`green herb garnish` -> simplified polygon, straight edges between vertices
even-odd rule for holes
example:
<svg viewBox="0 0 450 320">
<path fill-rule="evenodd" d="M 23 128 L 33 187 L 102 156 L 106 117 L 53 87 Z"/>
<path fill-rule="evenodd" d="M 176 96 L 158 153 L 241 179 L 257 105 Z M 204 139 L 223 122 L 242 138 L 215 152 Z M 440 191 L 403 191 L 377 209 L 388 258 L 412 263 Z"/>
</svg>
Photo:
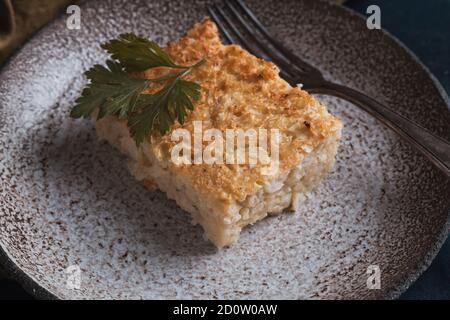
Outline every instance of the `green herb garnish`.
<svg viewBox="0 0 450 320">
<path fill-rule="evenodd" d="M 191 66 L 183 66 L 175 64 L 170 57 L 157 43 L 133 34 L 123 34 L 117 39 L 102 44 L 102 48 L 110 53 L 112 59 L 106 61 L 106 66 L 95 65 L 84 74 L 89 80 L 88 86 L 83 90 L 81 97 L 76 100 L 76 104 L 71 111 L 71 117 L 78 118 L 83 117 L 87 118 L 97 109 L 99 110 L 97 120 L 109 115 L 114 115 L 127 119 L 130 133 L 138 145 L 144 140 L 145 136 L 154 129 L 158 129 L 161 134 L 165 134 L 175 120 L 183 124 L 188 111 L 194 108 L 193 101 L 200 97 L 200 87 L 197 83 L 182 79 L 206 60 L 202 60 Z M 180 70 L 158 78 L 148 79 L 134 77 L 128 72 L 138 72 L 157 67 L 163 67 Z M 165 86 L 157 92 L 152 94 L 141 93 L 151 84 L 151 83 L 166 82 Z"/>
</svg>

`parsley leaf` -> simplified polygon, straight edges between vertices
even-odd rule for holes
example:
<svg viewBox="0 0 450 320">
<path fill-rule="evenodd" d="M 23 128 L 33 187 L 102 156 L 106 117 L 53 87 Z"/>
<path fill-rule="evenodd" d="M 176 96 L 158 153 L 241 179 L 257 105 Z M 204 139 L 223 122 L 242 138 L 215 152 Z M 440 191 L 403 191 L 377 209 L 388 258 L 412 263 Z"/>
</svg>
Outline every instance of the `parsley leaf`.
<svg viewBox="0 0 450 320">
<path fill-rule="evenodd" d="M 165 87 L 156 93 L 151 95 L 143 94 L 138 103 L 138 112 L 133 114 L 129 119 L 130 132 L 137 144 L 140 144 L 155 125 L 159 126 L 159 133 L 164 134 L 169 131 L 170 125 L 175 119 L 181 124 L 183 124 L 188 110 L 193 110 L 194 106 L 191 99 L 198 100 L 200 93 L 200 86 L 196 83 L 180 79 L 183 73 L 180 73 L 176 79 L 169 85 Z"/>
<path fill-rule="evenodd" d="M 136 71 L 143 71 L 148 69 L 158 67 L 185 68 L 174 63 L 169 56 L 156 42 L 129 33 L 120 35 L 118 39 L 115 39 L 103 44 L 101 47 L 109 52 L 114 60 L 118 60 L 127 71 L 131 72 Z"/>
<path fill-rule="evenodd" d="M 71 116 L 75 118 L 84 117 L 89 117 L 93 111 L 99 108 L 98 119 L 110 115 L 117 115 L 121 117 L 127 117 L 134 109 L 139 96 L 144 89 L 148 86 L 149 81 L 143 79 L 133 78 L 123 71 L 122 67 L 116 62 L 110 60 L 106 61 L 107 67 L 100 65 L 95 65 L 85 73 L 90 82 L 83 92 L 81 97 L 76 100 L 76 104 L 71 112 Z"/>
<path fill-rule="evenodd" d="M 199 100 L 201 87 L 197 83 L 182 79 L 206 61 L 202 60 L 191 66 L 182 66 L 175 64 L 167 53 L 154 42 L 137 36 L 133 34 L 124 34 L 117 39 L 107 42 L 101 46 L 111 54 L 112 59 L 106 60 L 106 67 L 101 65 L 95 65 L 85 73 L 89 81 L 80 98 L 76 99 L 76 104 L 71 111 L 71 117 L 78 118 L 82 117 L 87 118 L 98 108 L 97 120 L 109 115 L 113 115 L 127 119 L 130 132 L 138 146 L 153 129 L 157 129 L 162 134 L 168 133 L 171 124 L 176 121 L 183 125 L 188 112 L 194 109 L 193 101 Z M 163 67 L 180 70 L 158 78 L 148 79 L 133 77 L 129 72 L 143 71 L 154 67 Z M 164 87 L 155 93 L 149 94 L 142 93 L 151 83 L 164 82 Z"/>
</svg>

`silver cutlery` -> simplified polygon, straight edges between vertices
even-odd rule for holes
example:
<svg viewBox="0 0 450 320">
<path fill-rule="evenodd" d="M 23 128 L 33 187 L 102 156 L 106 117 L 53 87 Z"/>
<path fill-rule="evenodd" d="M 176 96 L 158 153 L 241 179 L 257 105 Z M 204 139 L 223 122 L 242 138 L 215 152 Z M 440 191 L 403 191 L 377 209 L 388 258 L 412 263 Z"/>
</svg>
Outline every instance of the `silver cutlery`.
<svg viewBox="0 0 450 320">
<path fill-rule="evenodd" d="M 321 71 L 293 53 L 271 35 L 254 14 L 241 0 L 227 0 L 220 4 L 214 4 L 207 9 L 227 42 L 241 45 L 255 55 L 275 63 L 280 69 L 280 76 L 292 85 L 295 86 L 301 83 L 304 89 L 313 94 L 324 94 L 339 97 L 355 104 L 373 116 L 393 130 L 429 159 L 434 165 L 450 177 L 450 143 L 434 134 L 420 125 L 412 121 L 365 94 L 349 87 L 331 82 L 324 78 Z"/>
</svg>

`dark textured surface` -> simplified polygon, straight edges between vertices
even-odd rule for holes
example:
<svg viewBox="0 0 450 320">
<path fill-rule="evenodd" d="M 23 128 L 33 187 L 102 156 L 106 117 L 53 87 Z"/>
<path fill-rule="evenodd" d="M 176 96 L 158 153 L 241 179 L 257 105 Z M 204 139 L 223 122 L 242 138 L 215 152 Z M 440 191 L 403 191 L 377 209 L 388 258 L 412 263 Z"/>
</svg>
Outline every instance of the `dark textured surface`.
<svg viewBox="0 0 450 320">
<path fill-rule="evenodd" d="M 430 223 L 433 216 L 437 217 L 431 212 L 428 216 L 419 216 L 415 217 L 408 213 L 403 214 L 399 217 L 399 220 L 393 219 L 395 220 L 391 221 L 395 223 L 394 228 L 387 228 L 382 231 L 387 234 L 382 236 L 378 239 L 380 244 L 384 244 L 385 247 L 394 246 L 403 247 L 403 249 L 408 250 L 408 245 L 405 245 L 410 241 L 414 241 L 414 238 L 408 238 L 414 235 L 414 225 L 409 226 L 413 228 L 411 230 L 402 228 L 400 223 L 403 219 L 408 226 L 408 223 L 422 223 L 424 228 Z M 415 259 L 419 259 L 423 259 L 423 255 L 424 251 L 422 250 L 429 250 L 425 248 L 434 241 L 434 237 L 430 232 L 429 234 L 423 233 L 424 239 L 416 239 L 419 240 L 424 240 L 422 249 L 418 251 L 410 252 L 410 257 L 412 260 L 410 261 L 406 259 L 400 263 L 394 263 L 396 258 L 398 257 L 392 256 L 387 252 L 385 253 L 388 255 L 383 258 L 388 260 L 381 260 L 387 263 L 391 262 L 390 268 L 386 270 L 386 277 L 387 285 L 391 285 L 395 285 L 395 281 L 396 281 L 397 285 L 402 281 L 403 281 L 407 278 L 407 274 L 400 275 L 410 270 L 409 273 L 412 274 L 414 270 L 418 271 L 414 268 L 419 268 L 418 272 L 421 270 L 421 266 L 412 266 L 410 263 Z M 351 81 L 355 86 L 355 82 L 354 76 L 358 77 L 353 68 L 350 68 L 349 73 L 343 74 L 339 67 L 332 64 L 330 65 L 328 61 L 333 61 L 327 59 L 332 59 L 333 57 L 326 49 L 330 47 L 324 47 L 322 52 L 323 56 L 318 57 L 319 61 L 316 63 L 321 63 L 322 67 L 327 71 L 334 77 L 342 81 Z M 411 116 L 416 118 L 417 120 L 422 121 L 430 126 L 435 130 L 439 132 L 447 132 L 444 128 L 436 124 L 439 123 L 445 123 L 446 119 L 440 118 L 436 118 L 436 115 L 432 113 L 430 115 L 427 119 L 422 118 L 423 114 L 423 110 L 417 107 L 421 104 L 416 104 L 416 109 L 406 109 L 411 107 L 415 104 L 413 102 L 409 105 L 399 105 L 399 107 L 405 108 L 405 112 L 406 112 Z M 359 121 L 363 121 L 363 122 L 367 121 L 368 125 L 370 128 L 370 132 L 373 134 L 379 135 L 379 138 L 388 140 L 382 140 L 388 143 L 392 143 L 390 135 L 386 135 L 385 129 L 382 130 L 376 126 L 374 126 L 374 122 L 370 120 L 363 115 L 358 113 L 359 112 L 354 113 L 354 111 L 349 110 L 348 112 L 344 112 L 344 117 L 350 116 L 350 119 L 356 115 L 359 116 L 355 119 L 354 117 L 355 124 L 359 123 Z M 363 82 L 357 83 L 358 86 L 362 86 L 378 95 L 380 94 L 380 89 L 383 89 L 381 96 L 386 97 L 390 97 L 395 94 L 395 90 L 391 90 L 393 89 L 388 87 L 390 86 L 385 86 L 381 84 L 375 83 L 374 86 L 370 86 L 366 87 L 368 82 L 361 81 Z M 369 226 L 360 223 L 362 222 L 357 220 L 360 218 L 356 218 L 358 219 L 352 223 L 358 224 L 347 229 L 347 234 L 344 229 L 344 231 L 342 234 L 336 233 L 329 234 L 329 236 L 334 237 L 338 236 L 338 238 L 342 235 L 347 236 L 350 240 L 354 236 L 354 232 L 356 235 L 361 234 L 361 229 Z M 58 146 L 51 146 L 49 150 L 36 150 L 42 153 L 41 156 L 56 156 L 57 159 L 67 161 L 66 155 L 59 155 L 54 152 L 58 152 Z M 422 163 L 415 161 L 421 159 L 416 159 L 410 154 L 409 157 L 404 159 L 405 165 L 414 164 L 417 168 L 417 170 L 426 170 L 424 169 L 430 170 L 426 165 L 424 168 Z M 301 49 L 305 55 L 308 56 L 314 55 L 314 51 L 309 51 L 314 48 L 314 42 L 308 42 L 308 38 L 303 37 L 302 39 L 305 46 Z M 416 180 L 413 173 L 409 171 L 409 168 L 402 168 L 400 167 L 395 169 L 390 173 L 395 175 L 393 176 L 396 177 L 395 173 L 399 168 L 405 173 L 409 173 L 405 177 L 413 178 L 411 182 L 412 189 L 408 189 L 409 192 L 416 192 L 415 186 L 413 186 Z M 394 231 L 396 232 L 401 231 L 405 233 L 405 237 L 407 238 L 403 238 L 405 243 L 401 243 L 397 242 L 398 240 L 393 239 L 389 239 L 389 234 Z M 405 149 L 401 146 L 396 146 L 396 151 L 392 150 L 394 157 L 399 156 L 401 157 L 405 152 L 409 154 L 408 149 Z M 318 297 L 323 296 L 321 297 L 328 296 L 339 294 L 345 296 L 343 288 L 339 288 L 337 292 L 323 292 L 319 293 Z M 49 244 L 48 239 L 42 239 L 46 240 L 41 243 L 34 243 L 33 247 L 37 249 L 48 246 Z M 321 231 L 320 230 L 327 226 L 327 222 L 322 220 L 321 228 L 319 225 L 319 229 L 315 229 L 320 233 L 318 234 L 309 234 L 313 237 L 312 239 L 313 241 L 315 236 L 320 236 Z M 107 154 L 107 150 L 102 147 L 96 146 L 92 151 L 103 154 L 103 153 Z M 331 179 L 339 178 L 340 170 L 347 170 L 347 168 L 338 166 L 338 168 L 334 175 Z M 417 76 L 423 81 L 423 85 L 428 85 L 426 77 L 422 75 L 419 72 L 413 76 Z M 302 219 L 307 219 L 303 222 L 309 223 L 314 223 L 314 218 L 309 215 L 305 215 Z M 346 216 L 343 221 L 339 222 L 345 222 L 345 221 L 349 222 L 352 220 L 346 220 L 350 217 L 352 217 L 352 213 L 347 212 L 343 211 L 341 213 Z M 251 233 L 260 231 L 265 229 L 268 230 L 262 223 L 258 228 L 253 228 Z M 337 104 L 337 106 L 335 101 L 331 101 L 330 104 L 334 110 L 338 107 L 342 108 L 346 105 Z M 52 137 L 47 135 L 52 133 L 52 131 L 46 132 L 50 129 L 45 127 L 41 129 L 46 138 L 48 137 Z M 297 33 L 292 35 L 287 35 L 286 39 L 289 43 L 290 40 L 292 46 L 292 39 L 296 39 Z M 323 44 L 321 45 L 326 46 L 333 45 L 333 43 L 328 43 L 328 40 L 332 41 L 334 38 L 325 38 Z M 321 273 L 326 273 L 332 271 L 332 266 L 325 266 Z M 277 224 L 281 229 L 285 223 L 281 221 L 277 220 L 270 223 Z M 325 201 L 320 204 L 324 206 L 323 214 L 327 210 L 329 210 L 329 205 Z M 68 153 L 73 152 L 78 152 L 82 150 L 77 148 L 76 150 L 77 146 L 72 146 L 76 149 L 66 149 Z M 351 58 L 353 52 L 349 51 L 351 52 L 347 52 L 347 55 L 351 55 L 349 57 L 345 57 L 340 56 L 341 52 L 335 54 L 344 59 L 347 58 L 347 59 Z M 126 287 L 122 287 L 121 290 L 129 290 L 134 289 L 127 286 L 131 283 L 126 282 L 122 284 L 126 285 Z M 349 257 L 353 259 L 355 256 L 358 257 L 358 254 L 355 255 L 355 252 L 348 252 L 350 256 Z M 403 182 L 399 181 L 396 181 L 399 188 L 404 188 Z M 279 26 L 279 28 L 275 28 L 277 32 L 283 33 L 282 28 L 285 26 Z M 58 125 L 58 119 L 52 119 L 48 121 L 50 121 L 56 125 Z M 389 217 L 377 214 L 377 218 L 381 219 L 385 219 Z M 64 97 L 59 101 L 63 101 L 63 105 L 65 105 L 66 101 L 65 99 L 71 99 L 71 97 L 67 98 L 68 97 Z M 372 248 L 366 244 L 359 248 L 364 250 L 364 248 L 368 249 Z M 82 259 L 87 259 L 85 263 L 91 263 L 95 261 L 89 261 L 90 257 L 86 257 Z M 433 178 L 433 175 L 430 176 L 428 172 L 426 175 L 422 176 L 422 178 L 428 177 L 429 178 Z M 381 161 L 393 161 L 383 156 Z M 133 185 L 127 178 L 126 182 L 129 187 Z M 319 241 L 319 248 L 325 249 L 323 246 L 324 244 Z M 309 22 L 309 18 L 304 17 L 302 18 L 306 18 L 307 22 L 314 23 L 314 18 Z M 311 252 L 312 256 L 312 259 L 317 259 L 314 252 Z M 48 172 L 52 175 L 58 174 L 58 172 L 52 171 Z M 368 68 L 370 69 L 370 65 L 377 61 L 369 61 L 368 60 L 369 64 Z M 367 218 L 371 216 L 370 214 L 374 214 L 378 212 L 369 212 L 369 216 L 364 215 Z M 46 261 L 41 259 L 40 262 L 46 264 L 51 261 Z M 393 55 L 403 56 L 392 50 Z M 317 285 L 323 285 L 323 284 L 327 285 L 327 281 L 321 283 L 317 283 Z M 108 294 L 113 294 L 117 295 L 119 292 L 108 292 Z M 428 202 L 433 203 L 431 198 L 429 198 L 425 201 Z M 342 156 L 347 156 L 348 149 L 346 152 L 342 153 Z M 432 98 L 430 103 L 434 103 L 438 102 Z M 31 120 L 31 128 L 36 125 Z M 51 273 L 56 270 L 50 269 L 46 270 Z M 424 186 L 424 182 L 422 180 L 420 189 Z M 268 9 L 264 11 L 267 14 L 270 10 L 270 8 L 266 8 Z M 308 29 L 309 25 L 305 22 L 305 28 Z M 64 68 L 64 64 L 62 64 L 57 66 L 61 67 L 59 68 Z M 433 207 L 428 207 L 428 203 L 426 207 L 428 211 Z M 399 83 L 399 88 L 402 88 L 403 83 Z M 332 280 L 339 283 L 339 278 Z M 416 232 L 419 232 L 416 235 L 420 234 L 421 230 L 417 229 Z M 329 188 L 330 185 L 325 184 L 325 188 Z M 395 194 L 396 190 L 391 190 L 389 191 Z M 350 146 L 347 142 L 345 149 L 344 150 Z M 373 192 L 374 190 L 369 189 L 365 191 Z M 405 94 L 411 94 L 407 89 Z M 406 252 L 400 252 L 397 253 L 402 255 Z M 377 81 L 377 74 L 373 80 Z M 97 292 L 96 295 L 102 295 L 102 293 Z M 149 295 L 144 292 L 143 297 Z M 326 21 L 329 23 L 333 23 L 332 18 L 331 21 Z M 100 158 L 93 158 L 98 160 L 102 160 L 100 156 Z M 192 241 L 190 239 L 184 238 L 184 240 Z M 317 35 L 312 34 L 313 39 Z M 412 63 L 410 64 L 411 68 L 414 68 Z M 368 258 L 363 255 L 362 258 L 364 259 Z M 336 285 L 332 282 L 328 285 Z M 379 148 L 377 144 L 372 145 Z M 395 295 L 395 288 L 391 288 L 389 289 L 394 290 Z M 92 138 L 91 136 L 87 136 L 88 139 Z M 121 159 L 114 159 L 115 162 Z M 404 202 L 403 205 L 407 205 L 407 202 Z M 50 268 L 54 268 L 54 265 L 51 265 Z M 346 27 L 345 22 L 342 27 Z M 358 211 L 355 211 L 354 214 L 359 213 Z M 273 285 L 275 283 L 269 283 L 269 285 Z M 348 292 L 346 296 L 351 296 Z M 42 217 L 44 220 L 49 218 Z M 381 225 L 385 222 L 380 221 Z M 38 170 L 43 170 L 38 167 L 37 166 Z M 303 230 L 304 232 L 308 232 L 308 230 Z M 418 260 L 415 262 L 421 264 Z M 307 272 L 307 270 L 303 269 L 304 272 Z M 59 276 L 55 273 L 56 278 Z M 67 70 L 67 71 L 71 72 L 71 69 Z M 374 141 L 366 141 L 372 143 Z M 435 204 L 435 208 L 437 208 L 437 204 Z M 331 269 L 327 271 L 327 267 Z M 258 271 L 257 267 L 254 271 Z M 38 276 L 43 277 L 39 273 Z M 351 276 L 348 280 L 352 280 Z M 397 276 L 396 280 L 392 280 Z M 399 152 L 398 148 L 402 149 Z M 54 158 L 49 159 L 54 161 Z M 365 208 L 370 210 L 370 207 Z M 278 255 L 274 255 L 273 254 L 274 258 Z M 389 281 L 394 281 L 390 284 Z M 106 285 L 106 282 L 101 285 Z M 331 290 L 337 290 L 332 288 L 331 288 Z M 96 169 L 101 171 L 100 168 Z M 119 278 L 120 281 L 124 280 Z M 328 16 L 327 19 L 331 19 Z M 302 36 L 299 33 L 298 36 Z M 338 46 L 340 44 L 334 44 Z M 38 127 L 36 128 L 40 128 L 38 123 Z M 375 176 L 370 178 L 376 178 Z M 377 187 L 376 185 L 371 187 Z M 323 188 L 321 192 L 324 192 Z M 411 220 L 412 217 L 415 220 Z M 50 231 L 56 231 L 50 229 Z M 325 237 L 328 234 L 324 234 Z M 321 238 L 317 238 L 318 241 Z M 275 239 L 271 239 L 272 242 Z M 131 244 L 128 241 L 127 244 Z M 320 260 L 316 261 L 320 263 Z M 405 267 L 408 265 L 409 263 L 409 267 Z M 31 266 L 27 266 L 28 269 Z M 358 266 L 358 270 L 361 268 Z M 103 270 L 97 270 L 100 272 Z M 414 279 L 408 279 L 409 281 Z M 316 289 L 318 287 L 312 287 Z M 362 290 L 359 287 L 358 290 Z M 358 38 L 354 40 L 359 40 Z M 362 80 L 361 78 L 357 80 Z M 284 219 L 289 219 L 288 217 Z M 425 259 L 432 258 L 429 257 Z M 408 270 L 403 270 L 406 268 Z M 349 67 L 352 65 L 348 65 Z M 46 171 L 48 170 L 44 170 L 44 172 Z M 367 176 L 364 178 L 368 178 Z M 392 217 L 392 219 L 396 216 Z M 340 26 L 341 27 L 341 25 L 337 24 Z M 62 185 L 65 187 L 67 186 Z M 429 188 L 430 186 L 426 187 Z M 34 248 L 31 249 L 35 250 Z M 115 263 L 114 261 L 111 262 Z M 45 271 L 45 264 L 44 268 Z M 311 57 L 314 58 L 314 56 Z M 359 66 L 362 67 L 362 65 Z M 64 80 L 64 78 L 61 79 Z M 36 96 L 39 97 L 39 95 Z M 358 129 L 358 127 L 355 128 Z M 340 164 L 343 165 L 343 163 Z M 66 248 L 63 249 L 66 250 Z M 401 288 L 398 289 L 401 290 Z M 164 40 L 164 35 L 163 38 Z M 400 67 L 401 69 L 401 64 Z M 334 189 L 329 189 L 332 190 Z M 325 217 L 326 219 L 326 214 Z M 101 231 L 103 230 L 98 230 Z M 246 240 L 241 240 L 244 241 Z M 235 260 L 238 261 L 240 260 Z M 338 262 L 341 263 L 343 262 Z M 104 280 L 106 279 L 101 279 Z M 76 59 L 75 62 L 76 63 Z"/>
<path fill-rule="evenodd" d="M 450 0 L 435 0 L 431 1 L 413 0 L 398 0 L 394 1 L 380 0 L 355 0 L 347 2 L 349 6 L 363 13 L 369 4 L 376 4 L 380 6 L 382 13 L 382 26 L 396 36 L 413 51 L 438 79 L 449 94 L 450 92 Z M 402 295 L 402 299 L 450 299 L 450 237 L 430 267 L 407 292 Z"/>
</svg>

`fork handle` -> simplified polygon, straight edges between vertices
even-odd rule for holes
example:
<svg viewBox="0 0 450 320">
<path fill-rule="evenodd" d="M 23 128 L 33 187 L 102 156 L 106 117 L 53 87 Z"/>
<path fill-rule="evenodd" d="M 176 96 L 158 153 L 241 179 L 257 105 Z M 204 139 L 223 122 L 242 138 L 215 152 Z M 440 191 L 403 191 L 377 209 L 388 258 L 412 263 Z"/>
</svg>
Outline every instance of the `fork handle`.
<svg viewBox="0 0 450 320">
<path fill-rule="evenodd" d="M 430 160 L 434 165 L 440 169 L 450 178 L 450 143 L 434 134 L 420 125 L 395 112 L 372 98 L 356 90 L 337 84 L 327 82 L 310 88 L 305 89 L 311 93 L 326 94 L 342 98 L 353 103 L 372 115 L 397 133 Z"/>
</svg>

